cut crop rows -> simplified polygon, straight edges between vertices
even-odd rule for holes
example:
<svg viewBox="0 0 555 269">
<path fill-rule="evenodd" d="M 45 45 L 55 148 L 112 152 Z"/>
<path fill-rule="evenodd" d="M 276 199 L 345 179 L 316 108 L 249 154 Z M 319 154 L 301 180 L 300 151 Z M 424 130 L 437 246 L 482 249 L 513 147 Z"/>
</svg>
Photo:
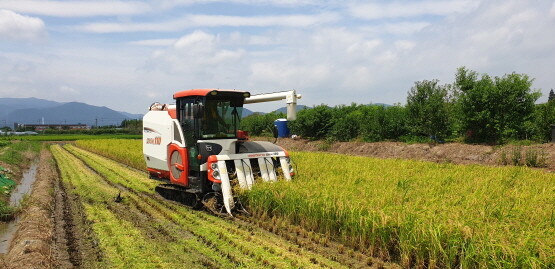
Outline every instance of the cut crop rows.
<svg viewBox="0 0 555 269">
<path fill-rule="evenodd" d="M 490 167 L 475 165 L 457 165 L 405 160 L 388 160 L 323 153 L 292 152 L 291 156 L 297 167 L 297 177 L 292 182 L 280 182 L 273 184 L 258 184 L 243 196 L 249 208 L 260 219 L 276 217 L 320 233 L 370 254 L 398 262 L 407 267 L 479 267 L 492 268 L 555 267 L 555 176 L 547 172 L 521 167 Z M 112 141 L 89 141 L 88 147 L 103 147 L 107 149 L 104 154 L 113 158 L 122 158 L 121 149 Z M 133 148 L 126 148 L 127 158 L 135 158 L 137 163 L 143 160 L 139 140 Z"/>
<path fill-rule="evenodd" d="M 100 247 L 105 258 L 104 265 L 111 267 L 146 268 L 155 267 L 174 267 L 251 268 L 332 268 L 351 267 L 357 263 L 346 266 L 325 255 L 305 249 L 298 244 L 241 221 L 226 220 L 167 201 L 155 194 L 153 190 L 158 182 L 148 179 L 145 173 L 141 173 L 93 153 L 68 145 L 63 149 L 58 146 L 53 146 L 54 155 L 59 165 L 64 182 L 73 187 L 73 191 L 81 197 L 87 216 L 100 242 Z"/>
</svg>

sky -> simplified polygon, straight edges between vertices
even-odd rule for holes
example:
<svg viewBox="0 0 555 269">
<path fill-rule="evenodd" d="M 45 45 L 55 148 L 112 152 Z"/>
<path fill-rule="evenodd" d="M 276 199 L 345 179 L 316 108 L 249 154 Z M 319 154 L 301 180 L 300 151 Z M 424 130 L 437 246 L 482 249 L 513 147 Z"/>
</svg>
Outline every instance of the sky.
<svg viewBox="0 0 555 269">
<path fill-rule="evenodd" d="M 366 104 L 372 103 L 405 104 L 407 93 L 416 81 L 437 79 L 442 83 L 453 83 L 457 67 L 464 66 L 479 73 L 500 76 L 513 72 L 526 74 L 534 79 L 533 88 L 544 94 L 537 102 L 545 102 L 550 89 L 555 87 L 555 0 L 488 0 L 357 1 L 269 0 L 218 0 L 98 1 L 0 0 L 0 97 L 33 97 L 62 102 L 76 101 L 132 113 L 144 113 L 152 102 L 172 103 L 173 92 L 197 88 L 241 89 L 256 94 L 294 89 L 304 97 L 298 103 L 311 106 L 315 105 Z M 285 105 L 284 101 L 246 106 L 252 110 L 267 112 Z"/>
</svg>

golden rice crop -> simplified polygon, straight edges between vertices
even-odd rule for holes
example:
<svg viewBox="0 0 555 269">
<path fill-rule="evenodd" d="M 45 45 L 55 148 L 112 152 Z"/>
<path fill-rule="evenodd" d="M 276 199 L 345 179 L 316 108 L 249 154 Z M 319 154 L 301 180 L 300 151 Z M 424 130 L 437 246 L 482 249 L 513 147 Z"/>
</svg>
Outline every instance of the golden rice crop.
<svg viewBox="0 0 555 269">
<path fill-rule="evenodd" d="M 326 234 L 333 238 L 384 258 L 399 262 L 404 266 L 513 268 L 520 267 L 555 267 L 555 176 L 549 173 L 524 167 L 489 167 L 477 165 L 455 165 L 406 160 L 389 160 L 324 153 L 301 153 L 290 153 L 296 165 L 297 177 L 293 181 L 268 184 L 257 184 L 251 191 L 244 194 L 250 210 L 259 215 L 274 215 Z M 123 149 L 110 142 L 102 147 L 105 155 L 127 163 L 138 163 L 133 167 L 144 167 L 140 141 L 134 141 Z M 86 141 L 93 144 L 101 144 L 107 141 Z"/>
<path fill-rule="evenodd" d="M 117 162 L 71 145 L 60 146 L 54 145 L 52 150 L 61 172 L 62 180 L 74 194 L 78 195 L 83 205 L 87 220 L 90 222 L 104 256 L 102 261 L 94 268 L 271 268 L 347 268 L 349 267 L 317 252 L 299 248 L 292 242 L 254 226 L 241 222 L 230 221 L 182 206 L 155 195 L 154 187 L 160 183 L 147 178 L 146 174 L 127 167 Z M 115 196 L 122 197 L 118 202 L 114 200 Z"/>
<path fill-rule="evenodd" d="M 77 146 L 107 157 L 117 160 L 125 164 L 138 169 L 145 170 L 146 166 L 142 152 L 142 140 L 128 139 L 99 139 L 97 140 L 79 140 L 75 142 Z"/>
<path fill-rule="evenodd" d="M 273 214 L 290 220 L 386 258 L 400 261 L 404 266 L 481 267 L 549 267 L 555 265 L 555 175 L 523 167 L 490 167 L 475 165 L 457 165 L 405 160 L 389 160 L 324 153 L 293 153 L 292 157 L 298 168 L 298 176 L 294 181 L 257 185 L 246 195 L 249 207 L 259 214 Z"/>
</svg>

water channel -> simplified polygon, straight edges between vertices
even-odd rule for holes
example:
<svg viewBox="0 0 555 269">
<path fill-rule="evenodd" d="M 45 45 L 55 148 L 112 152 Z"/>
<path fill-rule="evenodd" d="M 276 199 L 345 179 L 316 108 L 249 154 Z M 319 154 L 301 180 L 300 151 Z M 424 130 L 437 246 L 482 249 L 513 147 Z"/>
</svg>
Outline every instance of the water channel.
<svg viewBox="0 0 555 269">
<path fill-rule="evenodd" d="M 38 163 L 35 161 L 27 171 L 23 173 L 22 179 L 13 191 L 10 197 L 9 205 L 15 207 L 19 206 L 24 197 L 31 192 L 33 183 L 35 182 L 36 178 Z M 18 228 L 19 221 L 19 217 L 16 217 L 15 219 L 8 222 L 0 222 L 0 254 L 5 254 L 9 251 L 11 242 L 14 237 L 16 232 Z"/>
</svg>

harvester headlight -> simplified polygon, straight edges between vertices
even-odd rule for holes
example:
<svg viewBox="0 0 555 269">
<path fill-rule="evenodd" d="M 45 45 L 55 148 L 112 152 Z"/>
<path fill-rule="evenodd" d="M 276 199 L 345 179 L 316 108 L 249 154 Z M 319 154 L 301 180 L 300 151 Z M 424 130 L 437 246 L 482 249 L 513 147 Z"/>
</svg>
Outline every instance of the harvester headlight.
<svg viewBox="0 0 555 269">
<path fill-rule="evenodd" d="M 220 174 L 218 170 L 214 170 L 212 173 L 213 178 L 219 180 L 220 180 Z"/>
<path fill-rule="evenodd" d="M 211 163 L 211 169 L 214 170 L 218 170 L 218 168 L 217 163 Z"/>
</svg>

